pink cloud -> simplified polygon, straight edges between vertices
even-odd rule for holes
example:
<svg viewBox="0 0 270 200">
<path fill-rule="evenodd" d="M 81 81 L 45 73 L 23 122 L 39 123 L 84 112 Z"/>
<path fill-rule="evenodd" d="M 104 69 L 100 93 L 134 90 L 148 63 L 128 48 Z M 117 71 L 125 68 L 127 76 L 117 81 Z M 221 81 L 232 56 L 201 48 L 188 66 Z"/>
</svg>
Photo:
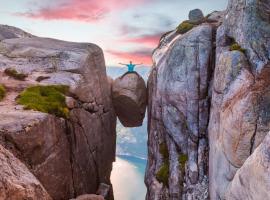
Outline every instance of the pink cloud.
<svg viewBox="0 0 270 200">
<path fill-rule="evenodd" d="M 23 16 L 36 19 L 51 20 L 71 20 L 87 22 L 94 22 L 99 20 L 103 18 L 107 13 L 138 5 L 142 3 L 147 0 L 138 0 L 134 1 L 130 0 L 97 0 L 99 1 L 93 0 L 69 0 L 64 2 L 58 0 L 58 2 L 53 5 L 45 7 L 39 8 L 36 10 L 23 13 L 17 13 L 17 15 Z"/>
<path fill-rule="evenodd" d="M 152 65 L 152 59 L 151 54 L 152 56 L 152 50 L 144 49 L 146 50 L 135 51 L 127 52 L 121 51 L 107 50 L 106 52 L 110 54 L 115 57 L 115 58 L 119 60 L 119 62 L 124 62 L 129 63 L 127 62 L 132 61 L 135 63 L 142 63 L 145 65 Z"/>
<path fill-rule="evenodd" d="M 139 44 L 143 44 L 146 45 L 150 47 L 154 47 L 158 45 L 161 35 L 162 34 L 156 34 L 152 35 L 145 35 L 135 38 L 131 38 L 123 40 L 121 41 L 124 42 Z"/>
</svg>

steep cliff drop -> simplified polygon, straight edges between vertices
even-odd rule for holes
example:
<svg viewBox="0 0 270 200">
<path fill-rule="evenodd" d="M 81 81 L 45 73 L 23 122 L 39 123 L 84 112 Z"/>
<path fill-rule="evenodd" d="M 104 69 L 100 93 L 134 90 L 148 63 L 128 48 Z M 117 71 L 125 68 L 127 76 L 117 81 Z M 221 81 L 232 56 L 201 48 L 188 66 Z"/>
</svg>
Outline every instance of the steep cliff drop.
<svg viewBox="0 0 270 200">
<path fill-rule="evenodd" d="M 112 104 L 110 90 L 106 75 L 104 59 L 102 50 L 94 44 L 63 42 L 58 40 L 36 37 L 16 28 L 0 25 L 0 82 L 2 94 L 0 104 L 0 143 L 5 148 L 4 153 L 8 150 L 23 163 L 18 165 L 18 170 L 24 170 L 22 175 L 18 174 L 12 179 L 21 195 L 17 199 L 52 199 L 58 200 L 63 199 L 70 199 L 83 194 L 104 194 L 104 185 L 110 185 L 110 175 L 112 168 L 112 163 L 115 159 L 116 125 L 116 118 Z M 11 182 L 7 179 L 0 178 L 0 189 L 3 184 L 7 189 L 1 192 L 2 196 L 9 196 L 11 191 L 15 190 Z M 26 189 L 33 191 L 28 198 L 24 195 Z M 113 199 L 112 188 L 106 199 Z M 1 169 L 5 164 L 6 160 L 0 159 Z M 10 163 L 10 168 L 14 168 L 14 164 Z M 31 184 L 28 189 L 27 183 Z M 2 146 L 0 156 L 2 157 Z M 37 198 L 37 195 L 44 195 Z"/>
<path fill-rule="evenodd" d="M 201 199 L 207 199 L 208 193 L 208 144 L 207 129 L 210 103 L 209 93 L 208 93 L 212 70 L 212 51 L 214 48 L 214 43 L 213 38 L 218 21 L 213 23 L 205 23 L 195 27 L 190 31 L 185 34 L 180 34 L 178 29 L 164 36 L 161 40 L 160 45 L 155 51 L 153 57 L 155 64 L 148 82 L 149 95 L 148 112 L 149 116 L 148 127 L 149 135 L 148 164 L 146 176 L 146 183 L 148 186 L 147 200 L 162 199 L 194 199 L 198 197 Z M 200 21 L 205 18 L 197 20 Z"/>
<path fill-rule="evenodd" d="M 249 199 L 256 200 L 269 199 L 270 161 L 267 153 L 269 138 L 265 137 L 270 129 L 269 83 L 270 25 L 269 0 L 258 1 L 260 0 L 242 1 L 230 0 L 228 8 L 225 12 L 214 12 L 206 17 L 197 9 L 190 12 L 189 19 L 180 24 L 176 30 L 166 33 L 161 39 L 159 45 L 153 54 L 154 65 L 148 83 L 148 163 L 145 180 L 148 189 L 147 200 L 180 200 L 202 200 L 206 199 L 217 200 Z"/>
</svg>

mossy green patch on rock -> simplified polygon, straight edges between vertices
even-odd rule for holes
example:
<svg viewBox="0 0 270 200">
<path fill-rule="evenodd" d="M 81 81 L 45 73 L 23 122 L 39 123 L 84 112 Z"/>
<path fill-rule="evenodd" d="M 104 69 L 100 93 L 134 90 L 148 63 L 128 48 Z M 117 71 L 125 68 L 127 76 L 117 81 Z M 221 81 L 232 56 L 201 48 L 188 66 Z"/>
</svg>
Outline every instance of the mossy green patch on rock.
<svg viewBox="0 0 270 200">
<path fill-rule="evenodd" d="M 162 156 L 163 162 L 156 174 L 156 178 L 159 182 L 164 184 L 167 188 L 168 186 L 169 170 L 169 153 L 168 148 L 166 142 L 162 142 L 159 146 L 159 152 Z"/>
<path fill-rule="evenodd" d="M 163 158 L 165 160 L 169 158 L 169 154 L 167 144 L 164 142 L 160 144 L 159 147 L 159 151 Z"/>
<path fill-rule="evenodd" d="M 4 70 L 5 74 L 17 80 L 22 80 L 20 81 L 26 80 L 24 79 L 28 76 L 27 75 L 22 73 L 16 72 L 18 71 L 12 68 L 8 68 Z"/>
<path fill-rule="evenodd" d="M 4 85 L 0 84 L 0 101 L 3 100 L 4 96 L 5 98 L 6 93 L 6 89 L 5 89 Z"/>
<path fill-rule="evenodd" d="M 182 34 L 183 34 L 191 30 L 194 26 L 194 24 L 193 24 L 188 21 L 185 21 L 181 23 L 177 28 L 177 33 Z"/>
<path fill-rule="evenodd" d="M 187 162 L 188 158 L 189 157 L 185 154 L 180 154 L 178 158 L 178 160 L 180 167 L 181 171 L 184 171 L 186 162 Z"/>
<path fill-rule="evenodd" d="M 65 101 L 65 97 L 64 95 L 68 93 L 69 88 L 68 86 L 60 85 L 52 85 L 48 86 L 35 86 L 28 88 L 21 93 L 17 99 L 17 103 L 23 105 L 25 109 L 31 109 L 42 112 L 57 115 L 55 116 L 67 118 L 69 114 L 69 109 L 68 109 Z"/>
<path fill-rule="evenodd" d="M 237 42 L 234 42 L 230 47 L 230 51 L 236 51 L 234 50 L 239 51 L 243 53 L 244 53 L 247 51 L 241 47 Z"/>
<path fill-rule="evenodd" d="M 165 161 L 159 169 L 157 173 L 156 174 L 156 178 L 159 182 L 164 184 L 164 185 L 168 187 L 169 171 L 169 161 Z"/>
</svg>

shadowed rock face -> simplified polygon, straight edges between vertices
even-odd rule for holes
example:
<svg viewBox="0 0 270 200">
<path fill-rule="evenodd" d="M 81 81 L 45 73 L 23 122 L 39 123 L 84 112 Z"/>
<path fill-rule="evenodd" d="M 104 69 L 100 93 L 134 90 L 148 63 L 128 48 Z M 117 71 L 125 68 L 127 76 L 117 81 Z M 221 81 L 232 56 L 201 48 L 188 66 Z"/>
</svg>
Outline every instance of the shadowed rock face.
<svg viewBox="0 0 270 200">
<path fill-rule="evenodd" d="M 0 103 L 0 143 L 22 161 L 43 185 L 53 199 L 69 199 L 84 194 L 95 194 L 100 184 L 105 183 L 110 185 L 110 175 L 112 167 L 112 163 L 115 159 L 115 149 L 116 135 L 115 130 L 116 118 L 112 104 L 109 84 L 107 82 L 103 52 L 99 47 L 93 44 L 67 42 L 51 39 L 35 37 L 22 31 L 12 27 L 0 26 L 0 80 L 0 84 L 5 84 L 7 91 L 7 95 Z M 35 85 L 49 85 L 53 84 L 70 86 L 70 91 L 67 100 L 70 111 L 69 119 L 58 118 L 48 114 L 35 111 L 25 110 L 21 106 L 17 105 L 15 100 L 19 93 L 26 88 Z M 26 81 L 18 81 L 2 72 L 9 66 L 21 73 L 28 74 Z M 107 199 L 112 199 L 112 189 Z M 45 79 L 39 77 L 46 77 Z"/>
<path fill-rule="evenodd" d="M 144 81 L 142 77 L 136 72 L 127 73 L 122 76 L 118 78 L 113 82 L 112 91 L 113 103 L 116 113 L 116 114 L 123 126 L 128 127 L 137 127 L 142 125 L 145 114 L 147 101 L 146 86 Z"/>
<path fill-rule="evenodd" d="M 0 169 L 1 167 L 0 174 L 0 199 L 16 200 L 21 199 L 26 199 L 53 200 L 46 191 L 42 185 L 24 164 L 20 162 L 17 158 L 5 149 L 0 145 Z"/>
</svg>

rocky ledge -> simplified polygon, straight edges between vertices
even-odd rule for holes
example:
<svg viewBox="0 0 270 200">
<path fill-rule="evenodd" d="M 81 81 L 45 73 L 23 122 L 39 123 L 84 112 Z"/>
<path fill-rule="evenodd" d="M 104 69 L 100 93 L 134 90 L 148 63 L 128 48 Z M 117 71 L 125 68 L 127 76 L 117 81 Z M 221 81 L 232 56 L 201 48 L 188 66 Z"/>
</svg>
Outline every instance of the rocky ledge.
<svg viewBox="0 0 270 200">
<path fill-rule="evenodd" d="M 15 156 L 21 174 L 14 172 L 14 184 L 7 179 L 0 179 L 0 184 L 7 187 L 0 195 L 9 196 L 16 186 L 21 196 L 16 199 L 70 199 L 83 194 L 95 194 L 101 183 L 110 185 L 110 175 L 112 168 L 112 163 L 115 159 L 116 125 L 116 118 L 112 104 L 110 89 L 107 79 L 103 54 L 102 50 L 94 44 L 66 42 L 47 38 L 40 38 L 29 34 L 17 28 L 1 25 L 0 30 L 0 82 L 2 94 L 0 104 L 0 143 L 3 147 L 3 152 L 9 151 L 9 157 Z M 106 199 L 113 199 L 111 189 Z M 0 166 L 5 166 L 6 161 L 1 159 Z M 28 194 L 24 194 L 26 190 L 32 191 Z M 51 103 L 43 102 L 44 98 Z M 10 163 L 10 169 L 14 165 Z"/>
</svg>

